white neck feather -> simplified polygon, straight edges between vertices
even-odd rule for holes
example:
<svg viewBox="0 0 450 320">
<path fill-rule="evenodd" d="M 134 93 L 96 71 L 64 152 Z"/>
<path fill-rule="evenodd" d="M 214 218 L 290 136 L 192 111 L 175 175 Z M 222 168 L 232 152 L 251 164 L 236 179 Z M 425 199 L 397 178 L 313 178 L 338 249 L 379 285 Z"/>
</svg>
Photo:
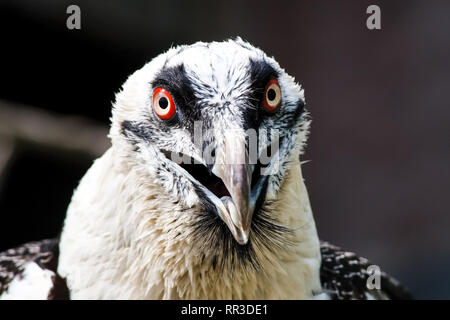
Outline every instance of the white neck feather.
<svg viewBox="0 0 450 320">
<path fill-rule="evenodd" d="M 282 186 L 277 200 L 269 209 L 278 223 L 293 230 L 294 245 L 281 252 L 269 252 L 263 248 L 255 249 L 261 264 L 262 270 L 253 269 L 228 271 L 213 268 L 211 264 L 203 262 L 204 256 L 212 253 L 194 243 L 191 229 L 195 221 L 197 208 L 186 209 L 173 202 L 159 185 L 154 184 L 144 165 L 136 165 L 135 161 L 113 147 L 97 160 L 82 180 L 69 207 L 60 243 L 60 256 L 58 272 L 67 279 L 72 299 L 292 299 L 311 298 L 313 293 L 320 291 L 319 269 L 320 265 L 319 243 L 306 189 L 303 181 L 300 164 L 292 166 Z"/>
</svg>

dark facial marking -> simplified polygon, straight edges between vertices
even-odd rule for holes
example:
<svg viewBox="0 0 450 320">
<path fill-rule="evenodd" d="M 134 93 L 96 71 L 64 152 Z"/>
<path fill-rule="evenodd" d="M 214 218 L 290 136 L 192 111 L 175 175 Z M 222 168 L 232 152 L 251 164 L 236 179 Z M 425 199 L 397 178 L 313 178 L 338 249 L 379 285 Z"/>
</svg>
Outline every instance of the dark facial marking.
<svg viewBox="0 0 450 320">
<path fill-rule="evenodd" d="M 263 60 L 254 60 L 250 59 L 250 74 L 254 90 L 256 94 L 260 94 L 260 101 L 261 99 L 265 88 L 269 80 L 273 79 L 278 78 L 279 75 L 275 69 L 267 62 Z"/>
<path fill-rule="evenodd" d="M 249 69 L 250 77 L 252 85 L 252 92 L 248 98 L 250 103 L 254 105 L 257 108 L 251 109 L 247 108 L 244 112 L 245 125 L 244 129 L 253 128 L 258 128 L 260 124 L 265 113 L 261 111 L 260 105 L 264 96 L 264 92 L 267 84 L 270 80 L 278 77 L 278 74 L 274 68 L 270 64 L 263 60 L 254 60 L 250 59 Z"/>
<path fill-rule="evenodd" d="M 154 142 L 158 139 L 158 135 L 165 134 L 169 135 L 173 128 L 186 128 L 193 136 L 193 124 L 196 117 L 196 101 L 190 80 L 187 75 L 183 64 L 171 67 L 163 67 L 151 83 L 151 89 L 161 87 L 167 90 L 172 96 L 176 105 L 177 113 L 171 120 L 165 121 L 161 121 L 154 115 L 151 107 L 146 108 L 148 113 L 146 116 L 148 122 L 145 121 L 139 122 L 124 120 L 121 125 L 121 133 L 134 144 L 136 144 L 141 141 Z M 161 108 L 168 108 L 168 100 L 163 97 L 158 101 Z M 149 96 L 152 96 L 153 92 L 149 92 Z"/>
<path fill-rule="evenodd" d="M 124 136 L 135 145 L 141 141 L 151 141 L 153 130 L 148 125 L 147 127 L 144 123 L 140 123 L 126 120 L 121 123 L 121 134 Z"/>
<path fill-rule="evenodd" d="M 177 112 L 179 116 L 176 122 L 176 124 L 185 128 L 192 132 L 193 132 L 193 120 L 197 119 L 196 100 L 192 84 L 186 72 L 184 65 L 180 64 L 181 65 L 170 67 L 163 67 L 159 72 L 151 83 L 152 88 L 163 87 L 171 94 L 174 99 L 177 108 Z M 160 105 L 163 108 L 164 103 L 161 98 Z"/>
</svg>

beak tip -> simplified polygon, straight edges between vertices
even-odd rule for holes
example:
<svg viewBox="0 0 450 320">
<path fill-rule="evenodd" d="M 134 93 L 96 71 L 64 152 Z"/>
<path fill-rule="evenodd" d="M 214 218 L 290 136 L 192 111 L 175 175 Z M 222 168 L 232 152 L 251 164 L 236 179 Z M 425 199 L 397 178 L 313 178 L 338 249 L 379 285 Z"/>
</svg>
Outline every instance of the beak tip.
<svg viewBox="0 0 450 320">
<path fill-rule="evenodd" d="M 248 243 L 249 239 L 249 229 L 238 229 L 236 234 L 235 236 L 235 240 L 241 245 L 245 245 Z"/>
<path fill-rule="evenodd" d="M 237 241 L 239 244 L 240 245 L 244 246 L 245 245 L 248 243 L 248 239 L 244 239 L 246 240 Z"/>
</svg>

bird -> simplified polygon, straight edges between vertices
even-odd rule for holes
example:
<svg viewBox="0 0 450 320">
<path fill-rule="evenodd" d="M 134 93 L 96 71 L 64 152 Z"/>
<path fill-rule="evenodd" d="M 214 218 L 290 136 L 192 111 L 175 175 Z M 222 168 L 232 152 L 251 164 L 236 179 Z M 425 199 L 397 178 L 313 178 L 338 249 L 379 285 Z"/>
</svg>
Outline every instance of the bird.
<svg viewBox="0 0 450 320">
<path fill-rule="evenodd" d="M 410 292 L 394 278 L 383 272 L 372 274 L 368 260 L 319 239 L 302 171 L 302 161 L 312 119 L 305 103 L 304 90 L 272 57 L 238 36 L 219 42 L 201 42 L 173 47 L 153 59 L 128 77 L 113 101 L 110 133 L 111 147 L 93 163 L 75 190 L 67 211 L 62 231 L 57 238 L 28 243 L 0 254 L 0 299 L 356 299 L 410 299 Z M 367 286 L 373 276 L 379 276 L 379 288 Z"/>
</svg>

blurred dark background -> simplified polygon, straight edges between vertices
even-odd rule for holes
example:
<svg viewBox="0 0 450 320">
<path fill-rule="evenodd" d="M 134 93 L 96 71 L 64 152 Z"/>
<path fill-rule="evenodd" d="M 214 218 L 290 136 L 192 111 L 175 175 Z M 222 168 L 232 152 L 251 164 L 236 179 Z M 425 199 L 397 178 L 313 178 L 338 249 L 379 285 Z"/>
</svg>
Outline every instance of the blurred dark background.
<svg viewBox="0 0 450 320">
<path fill-rule="evenodd" d="M 313 118 L 312 132 L 304 160 L 312 160 L 303 166 L 320 237 L 367 257 L 410 287 L 417 298 L 450 298 L 450 216 L 448 200 L 450 195 L 450 107 L 448 96 L 450 92 L 450 1 L 292 1 L 132 1 L 37 1 L 13 0 L 0 3 L 0 250 L 33 240 L 56 236 L 61 228 L 67 206 L 74 188 L 95 157 L 108 148 L 106 136 L 112 99 L 127 76 L 158 54 L 173 45 L 203 41 L 221 40 L 239 35 L 275 57 L 285 69 L 304 86 L 308 106 Z M 366 7 L 371 4 L 380 5 L 382 29 L 371 31 L 366 28 Z M 68 30 L 66 9 L 71 3 L 81 7 L 81 30 Z"/>
</svg>

